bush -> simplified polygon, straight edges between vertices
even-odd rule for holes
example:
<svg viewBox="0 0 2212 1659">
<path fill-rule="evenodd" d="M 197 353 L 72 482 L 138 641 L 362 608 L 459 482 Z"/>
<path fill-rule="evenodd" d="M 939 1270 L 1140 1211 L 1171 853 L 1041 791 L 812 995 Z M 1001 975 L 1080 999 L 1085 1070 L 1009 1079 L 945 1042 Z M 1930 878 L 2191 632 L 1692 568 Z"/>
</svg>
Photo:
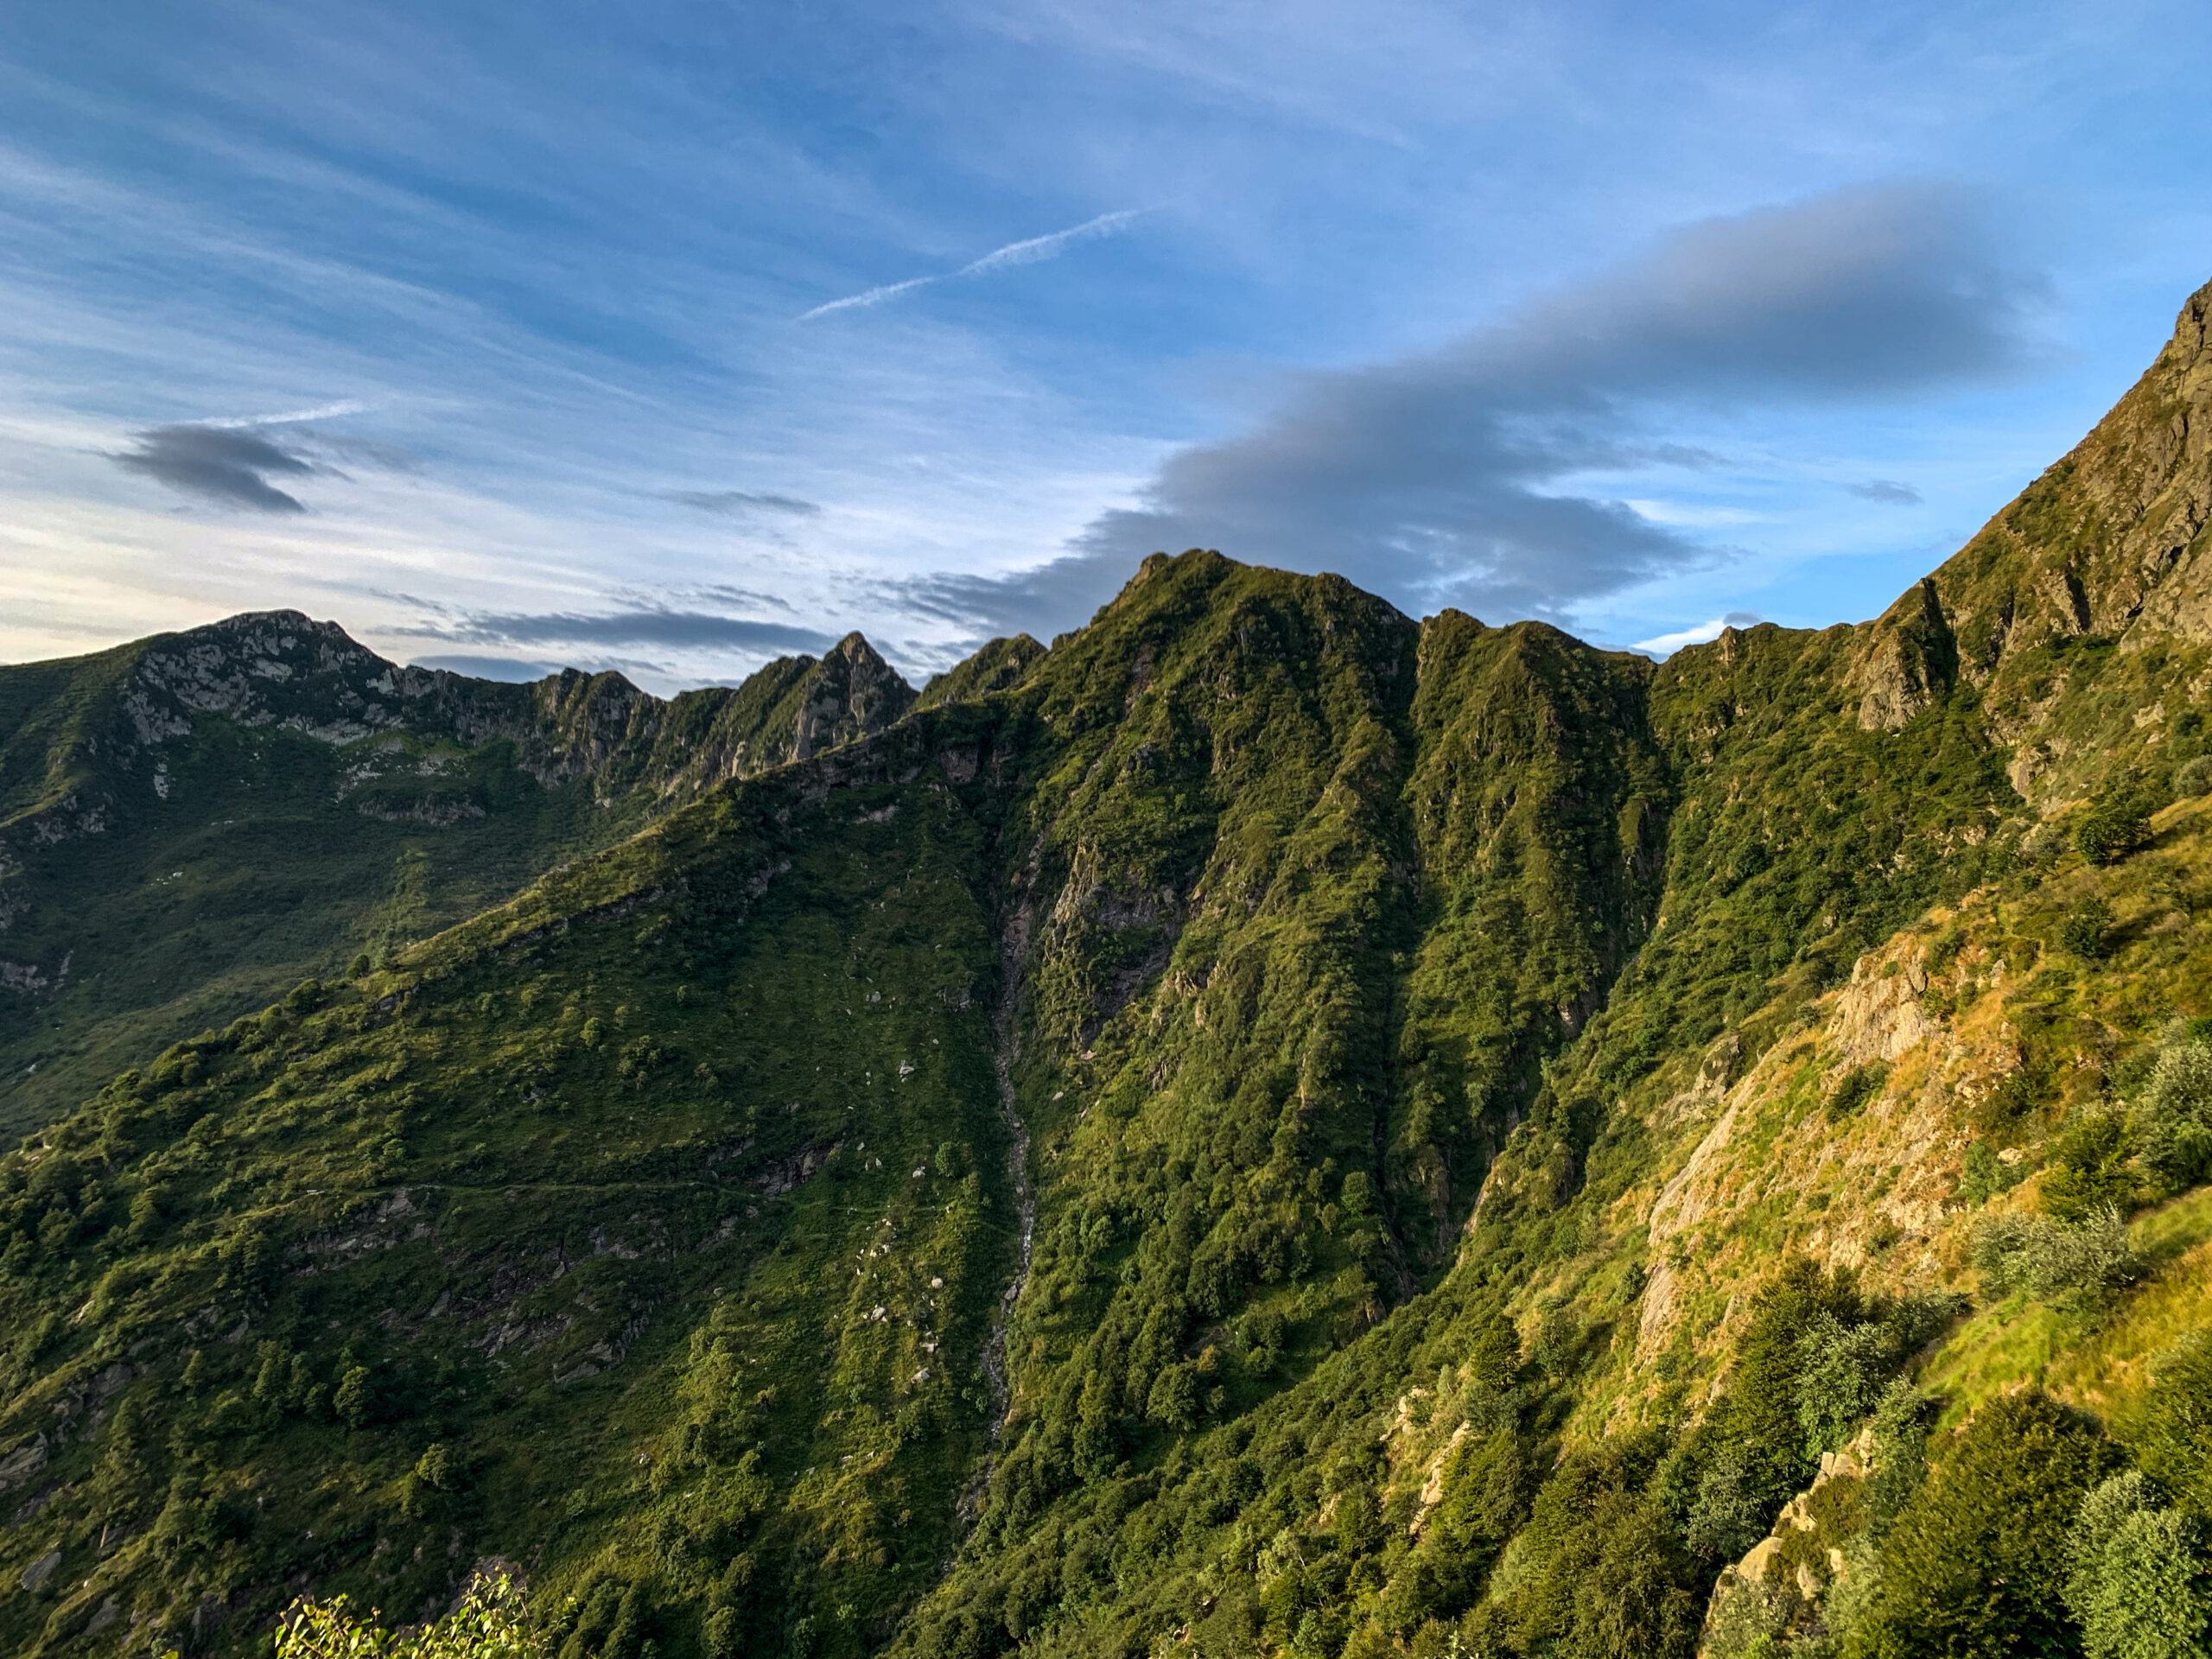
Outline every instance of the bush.
<svg viewBox="0 0 2212 1659">
<path fill-rule="evenodd" d="M 2137 1180 L 2128 1164 L 2134 1146 L 2127 1119 L 2116 1112 L 2096 1112 L 2080 1117 L 2058 1140 L 2041 1188 L 2041 1205 L 2045 1213 L 2061 1221 L 2077 1224 L 2089 1221 L 2107 1210 L 2122 1211 L 2133 1207 L 2137 1197 Z"/>
<path fill-rule="evenodd" d="M 1895 1361 L 1885 1326 L 1873 1321 L 1847 1325 L 1825 1312 L 1817 1314 L 1799 1342 L 1798 1420 L 1803 1430 L 1805 1453 L 1811 1459 L 1844 1441 L 1856 1424 L 1873 1410 Z"/>
<path fill-rule="evenodd" d="M 2069 1651 L 2075 1643 L 2062 1594 L 2067 1564 L 2068 1524 L 2082 1499 L 2107 1472 L 2114 1454 L 2091 1425 L 2037 1391 L 1992 1401 L 1967 1426 L 1892 1526 L 1881 1551 L 1881 1588 L 1865 1633 L 1867 1649 L 1879 1659 L 1915 1659 L 1925 1654 L 1964 1659 Z"/>
<path fill-rule="evenodd" d="M 1961 1179 L 1955 1194 L 1963 1204 L 1980 1205 L 2016 1185 L 2025 1173 L 2024 1164 L 2006 1165 L 1985 1141 L 1977 1140 L 1969 1144 L 1963 1157 Z"/>
<path fill-rule="evenodd" d="M 1872 1426 L 1872 1467 L 1866 1491 L 1865 1537 L 1877 1545 L 1918 1491 L 1926 1475 L 1925 1446 L 1937 1414 L 1938 1400 L 1901 1377 L 1891 1382 L 1875 1408 Z"/>
<path fill-rule="evenodd" d="M 2101 865 L 2114 863 L 2149 843 L 2152 837 L 2149 801 L 2135 788 L 2124 786 L 2106 791 L 2077 823 L 2072 836 L 2076 849 L 2089 863 Z"/>
<path fill-rule="evenodd" d="M 1825 1103 L 1825 1116 L 1830 1122 L 1839 1122 L 1859 1113 L 1867 1103 L 1878 1095 L 1887 1079 L 1889 1068 L 1885 1063 L 1876 1061 L 1856 1066 L 1840 1079 Z"/>
<path fill-rule="evenodd" d="M 2167 1353 L 2154 1365 L 2154 1382 L 2126 1426 L 2139 1463 L 2201 1522 L 2212 1521 L 2212 1341 L 2202 1338 Z"/>
<path fill-rule="evenodd" d="M 2161 1504 L 2158 1489 L 2140 1472 L 2128 1471 L 2108 1478 L 2085 1498 L 2067 1539 L 2068 1568 L 2063 1592 L 2067 1606 L 2082 1628 L 2086 1659 L 2190 1659 L 2204 1652 L 2206 1634 L 2212 1630 L 2212 1580 L 2207 1580 L 2197 1533 L 2187 1516 Z"/>
<path fill-rule="evenodd" d="M 2160 1052 L 2149 1086 L 2137 1110 L 2137 1127 L 2145 1162 L 2175 1185 L 2189 1185 L 2212 1178 L 2212 1045 L 2191 1041 L 2170 1045 Z"/>
<path fill-rule="evenodd" d="M 2175 775 L 2175 791 L 2178 797 L 2196 797 L 2212 793 L 2212 756 L 2201 755 L 2182 765 Z"/>
<path fill-rule="evenodd" d="M 375 1613 L 364 1619 L 353 1617 L 343 1595 L 325 1603 L 304 1598 L 294 1603 L 280 1622 L 274 1642 L 276 1659 L 543 1659 L 551 1651 L 548 1637 L 531 1618 L 521 1590 L 505 1574 L 493 1578 L 479 1578 L 467 1591 L 459 1607 L 442 1618 L 394 1633 L 377 1625 Z"/>
<path fill-rule="evenodd" d="M 2067 952 L 2084 961 L 2101 961 L 2110 952 L 2110 931 L 2113 918 L 2111 906 L 2103 899 L 2093 896 L 2079 900 L 2064 916 L 2058 929 L 2058 943 Z"/>
<path fill-rule="evenodd" d="M 2039 1300 L 2065 1300 L 2084 1306 L 2094 1306 L 2139 1276 L 2141 1268 L 2117 1212 L 2107 1208 L 2072 1226 L 2018 1211 L 1987 1217 L 1974 1229 L 1972 1254 L 1986 1296 L 1993 1300 L 2022 1290 Z"/>
</svg>

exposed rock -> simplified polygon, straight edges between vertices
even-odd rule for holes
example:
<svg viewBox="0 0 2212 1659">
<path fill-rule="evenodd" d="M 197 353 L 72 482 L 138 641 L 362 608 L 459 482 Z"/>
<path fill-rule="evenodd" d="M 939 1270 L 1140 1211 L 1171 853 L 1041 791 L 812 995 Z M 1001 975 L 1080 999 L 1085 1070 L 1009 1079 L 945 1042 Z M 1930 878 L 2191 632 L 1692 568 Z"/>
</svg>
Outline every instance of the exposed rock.
<svg viewBox="0 0 2212 1659">
<path fill-rule="evenodd" d="M 1833 1027 L 1845 1057 L 1852 1064 L 1892 1060 L 1924 1040 L 1935 1029 L 1919 1003 L 1927 982 L 1924 969 L 1916 962 L 1902 962 L 1893 957 L 1878 962 L 1870 956 L 1854 965 L 1853 978 L 1838 997 Z"/>
<path fill-rule="evenodd" d="M 61 1549 L 57 1546 L 50 1548 L 27 1566 L 20 1575 L 19 1583 L 23 1590 L 35 1592 L 41 1588 L 52 1576 L 60 1565 L 62 1554 Z"/>
<path fill-rule="evenodd" d="M 0 1457 L 0 1491 L 4 1491 L 34 1478 L 45 1466 L 48 1459 L 48 1449 L 45 1436 L 41 1434 Z"/>
</svg>

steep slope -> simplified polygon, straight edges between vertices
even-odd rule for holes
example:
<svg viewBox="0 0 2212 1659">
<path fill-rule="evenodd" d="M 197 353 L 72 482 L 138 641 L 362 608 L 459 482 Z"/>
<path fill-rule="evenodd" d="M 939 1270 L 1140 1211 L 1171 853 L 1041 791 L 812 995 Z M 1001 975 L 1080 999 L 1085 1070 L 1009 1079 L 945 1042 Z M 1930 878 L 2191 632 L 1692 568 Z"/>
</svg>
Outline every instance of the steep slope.
<svg viewBox="0 0 2212 1659">
<path fill-rule="evenodd" d="M 359 647 L 334 626 L 283 613 L 247 616 L 79 659 L 0 670 L 0 1125 L 18 1133 L 71 1105 L 124 1064 L 149 1058 L 175 1039 L 259 1005 L 300 979 L 429 933 L 498 901 L 563 858 L 605 844 L 711 785 L 883 728 L 903 715 L 912 694 L 857 634 L 820 659 L 782 658 L 734 690 L 709 689 L 663 702 L 612 674 L 566 673 L 524 687 L 397 666 Z"/>
<path fill-rule="evenodd" d="M 2204 497 L 2202 296 L 2142 388 L 1945 570 L 1864 627 L 1732 632 L 1656 667 L 1533 626 L 1409 619 L 1338 580 L 1156 556 L 1088 626 L 1042 648 L 1001 641 L 887 729 L 726 783 L 472 920 L 169 1052 L 0 1162 L 0 1317 L 17 1333 L 3 1390 L 0 1641 L 29 1654 L 166 1643 L 243 1653 L 302 1585 L 410 1611 L 439 1605 L 481 1557 L 524 1566 L 569 1659 L 766 1654 L 1638 1655 L 1874 1653 L 2073 1651 L 2086 1618 L 2152 1600 L 2190 1616 L 2212 1502 L 2210 959 L 2202 529 L 2145 566 Z M 595 777 L 676 792 L 715 721 L 634 731 L 616 686 L 556 687 Z M 2171 1543 L 2174 1592 L 2150 1597 L 2125 1551 L 2067 1539 L 2090 1510 Z M 2056 636 L 2027 600 L 2068 569 L 2118 640 Z M 792 710 L 791 734 L 841 731 L 778 680 L 747 707 Z"/>
</svg>

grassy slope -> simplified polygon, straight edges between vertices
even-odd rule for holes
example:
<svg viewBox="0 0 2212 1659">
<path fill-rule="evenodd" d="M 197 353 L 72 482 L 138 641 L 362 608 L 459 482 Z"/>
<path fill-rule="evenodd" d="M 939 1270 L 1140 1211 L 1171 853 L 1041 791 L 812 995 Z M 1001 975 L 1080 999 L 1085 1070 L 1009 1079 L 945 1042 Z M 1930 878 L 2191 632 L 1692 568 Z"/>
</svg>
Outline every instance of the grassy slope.
<svg viewBox="0 0 2212 1659">
<path fill-rule="evenodd" d="M 10 1281 L 16 1415 L 62 1436 L 37 1480 L 49 1503 L 9 1535 L 11 1551 L 63 1547 L 69 1593 L 57 1606 L 18 1595 L 0 1610 L 11 1651 L 79 1630 L 109 1593 L 166 1590 L 158 1618 L 181 1629 L 207 1597 L 247 1640 L 302 1571 L 402 1608 L 445 1593 L 454 1538 L 480 1538 L 568 1567 L 642 1565 L 702 1594 L 737 1545 L 751 1545 L 771 1610 L 786 1586 L 866 1624 L 933 1576 L 988 1406 L 969 1377 L 1012 1230 L 990 1079 L 993 950 L 969 881 L 980 830 L 954 792 L 853 779 L 822 795 L 766 785 L 683 811 L 658 831 L 412 955 L 358 993 L 302 996 L 127 1077 L 18 1166 L 47 1230 Z M 447 1448 L 446 1491 L 406 1479 L 431 1442 Z M 356 1364 L 372 1402 L 349 1427 L 337 1390 Z M 567 924 L 540 932 L 539 904 Z"/>
<path fill-rule="evenodd" d="M 425 937 L 497 903 L 560 861 L 610 843 L 716 779 L 784 760 L 823 671 L 812 658 L 781 658 L 734 689 L 712 689 L 661 703 L 612 675 L 564 674 L 526 689 L 415 673 L 398 726 L 359 737 L 340 729 L 370 680 L 401 671 L 299 619 L 283 678 L 249 677 L 258 696 L 232 715 L 175 701 L 177 662 L 250 662 L 270 631 L 250 618 L 75 660 L 0 669 L 0 957 L 23 971 L 0 992 L 0 1134 L 12 1138 L 58 1116 L 118 1071 L 181 1037 L 262 1006 L 304 976 L 339 974 L 353 958 Z M 896 715 L 904 690 L 863 643 L 845 645 L 874 669 Z"/>
<path fill-rule="evenodd" d="M 1793 1419 L 1761 1427 L 1777 1338 L 1840 1290 L 1777 1304 L 1775 1268 L 1794 1255 L 1913 1293 L 1959 1285 L 1975 1211 L 2031 1204 L 2056 1134 L 2120 1094 L 2166 1020 L 2204 1013 L 2202 805 L 2173 804 L 2151 849 L 2092 868 L 2037 825 L 2105 780 L 2087 742 L 2023 773 L 2018 744 L 2115 726 L 2114 697 L 2139 698 L 2105 764 L 2161 783 L 2202 747 L 2205 654 L 2188 620 L 2195 544 L 2145 567 L 2113 545 L 2167 534 L 2207 460 L 2196 442 L 2086 450 L 2038 486 L 2044 518 L 2074 514 L 2067 569 L 2151 570 L 2117 640 L 2012 620 L 1997 652 L 2075 652 L 2024 729 L 1949 569 L 1866 629 L 1730 633 L 1655 671 L 1535 628 L 1411 621 L 1339 582 L 1250 569 L 1206 554 L 1152 562 L 1090 627 L 868 743 L 728 789 L 420 947 L 322 1012 L 272 1012 L 123 1082 L 7 1167 L 10 1477 L 33 1505 L 0 1563 L 14 1573 L 63 1548 L 48 1588 L 0 1603 L 16 1643 L 89 1651 L 104 1601 L 238 1648 L 296 1574 L 403 1605 L 442 1594 L 478 1553 L 505 1553 L 593 1606 L 573 1653 L 613 1651 L 614 1602 L 629 1593 L 671 1659 L 723 1630 L 746 1652 L 1079 1653 L 1440 1652 L 1453 1633 L 1491 1652 L 1681 1651 L 1729 1544 L 1698 1540 L 1692 1499 L 1738 1453 L 1764 1471 L 1763 1516 L 1808 1468 Z M 1974 1314 L 1920 1363 L 1959 1409 L 2028 1373 L 2093 1408 L 2133 1399 L 2147 1357 L 2202 1320 L 2202 1193 L 2136 1222 L 2154 1273 L 2099 1319 L 2016 1300 Z M 2058 919 L 2094 887 L 2115 910 L 2117 955 L 2092 969 L 2057 948 Z M 1020 1189 L 1006 1171 L 1001 1075 L 1026 1131 L 1036 1232 L 1025 1271 Z M 2029 1177 L 1989 1198 L 1960 1189 L 1974 1138 Z M 987 1325 L 1010 1274 L 1003 1429 Z"/>
</svg>

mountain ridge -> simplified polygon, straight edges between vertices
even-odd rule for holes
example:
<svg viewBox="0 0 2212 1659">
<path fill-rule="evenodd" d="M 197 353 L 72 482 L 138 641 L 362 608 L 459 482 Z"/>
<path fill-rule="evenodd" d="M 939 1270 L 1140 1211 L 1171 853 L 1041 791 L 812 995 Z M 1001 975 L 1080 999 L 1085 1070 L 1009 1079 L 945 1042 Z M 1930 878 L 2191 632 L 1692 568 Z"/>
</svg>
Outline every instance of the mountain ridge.
<svg viewBox="0 0 2212 1659">
<path fill-rule="evenodd" d="M 225 1020 L 308 976 L 461 917 L 563 860 L 604 844 L 702 791 L 880 728 L 903 715 L 914 694 L 856 632 L 818 658 L 781 658 L 738 685 L 654 698 L 617 675 L 566 671 L 521 686 L 396 664 L 357 645 L 336 625 L 278 612 L 251 613 L 80 658 L 0 669 L 0 1122 L 19 1128 L 107 1074 L 213 1020 Z M 228 878 L 248 857 L 262 870 L 274 909 Z M 178 955 L 215 994 L 178 993 Z"/>
<path fill-rule="evenodd" d="M 524 1564 L 566 1659 L 700 1654 L 1553 1656 L 1936 1651 L 1945 1597 L 1997 1592 L 2063 1649 L 2079 1630 L 2048 1539 L 1983 1548 L 1963 1516 L 2076 1513 L 2093 1472 L 2133 1463 L 2182 1531 L 2212 1519 L 2212 1471 L 2176 1425 L 2202 1421 L 2212 1253 L 2212 1094 L 2190 1095 L 2211 1018 L 2210 651 L 2193 631 L 2206 532 L 2142 564 L 2202 496 L 2202 296 L 2082 461 L 2048 473 L 1959 556 L 1867 625 L 1733 630 L 1656 664 L 1533 624 L 1409 617 L 1337 577 L 1291 576 L 1202 551 L 1150 558 L 1089 624 L 1052 642 L 998 641 L 879 728 L 683 799 L 639 831 L 124 1073 L 0 1161 L 0 1305 L 16 1338 L 0 1388 L 5 1639 L 27 1654 L 94 1653 L 109 1638 L 246 1652 L 299 1585 L 433 1612 L 482 1556 Z M 588 737 L 631 727 L 578 681 L 570 715 Z"/>
</svg>

